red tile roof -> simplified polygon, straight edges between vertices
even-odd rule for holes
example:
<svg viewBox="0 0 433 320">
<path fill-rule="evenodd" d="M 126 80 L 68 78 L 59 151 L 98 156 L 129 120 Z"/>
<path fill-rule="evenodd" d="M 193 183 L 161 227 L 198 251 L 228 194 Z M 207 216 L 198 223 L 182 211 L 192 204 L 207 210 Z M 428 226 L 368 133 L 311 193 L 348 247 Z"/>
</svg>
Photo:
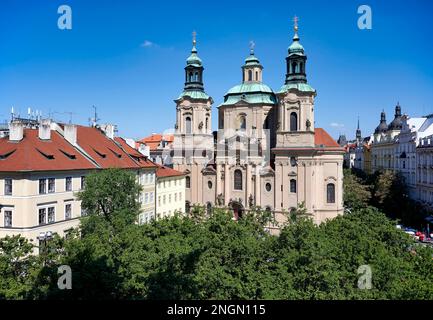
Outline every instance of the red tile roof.
<svg viewBox="0 0 433 320">
<path fill-rule="evenodd" d="M 80 147 L 96 161 L 101 168 L 140 168 L 140 166 L 130 158 L 128 154 L 112 140 L 107 137 L 103 132 L 96 128 L 92 127 L 77 126 L 77 142 Z"/>
<path fill-rule="evenodd" d="M 157 165 L 145 157 L 145 156 L 135 149 L 128 145 L 124 139 L 120 137 L 116 137 L 115 140 L 120 145 L 122 149 L 132 157 L 137 163 L 140 167 L 144 168 L 148 168 L 157 167 Z"/>
<path fill-rule="evenodd" d="M 182 176 L 185 174 L 181 172 L 170 168 L 168 167 L 158 165 L 158 169 L 156 171 L 156 176 L 159 177 L 165 177 L 178 176 Z"/>
<path fill-rule="evenodd" d="M 174 140 L 174 135 L 166 135 L 164 136 L 160 134 L 153 134 L 138 141 L 145 144 L 150 148 L 151 152 L 152 151 L 156 150 L 163 139 L 169 143 L 172 143 Z"/>
<path fill-rule="evenodd" d="M 55 170 L 58 171 L 65 170 L 92 169 L 98 168 L 92 162 L 77 150 L 57 132 L 52 130 L 50 140 L 40 140 L 38 136 L 38 129 L 24 129 L 24 138 L 20 141 L 9 141 L 9 137 L 0 138 L 0 172 L 41 171 Z"/>
<path fill-rule="evenodd" d="M 326 147 L 340 147 L 338 143 L 322 128 L 315 128 L 315 144 L 316 146 L 320 146 L 322 145 Z"/>
</svg>

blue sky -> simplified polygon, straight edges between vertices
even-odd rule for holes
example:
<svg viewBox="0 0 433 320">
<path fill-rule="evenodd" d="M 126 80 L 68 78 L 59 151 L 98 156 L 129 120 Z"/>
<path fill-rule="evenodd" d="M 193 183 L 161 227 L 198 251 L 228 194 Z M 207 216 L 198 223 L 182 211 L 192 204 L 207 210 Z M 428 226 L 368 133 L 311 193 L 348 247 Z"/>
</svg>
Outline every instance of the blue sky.
<svg viewBox="0 0 433 320">
<path fill-rule="evenodd" d="M 379 114 L 383 108 L 387 113 L 387 120 L 391 120 L 395 104 L 399 101 L 403 112 L 415 117 L 433 112 L 433 1 L 369 1 L 313 1 L 228 1 L 224 0 L 176 2 L 164 1 L 40 0 L 36 1 L 2 0 L 0 4 L 0 120 L 8 119 L 11 106 L 25 115 L 28 107 L 41 110 L 47 115 L 50 111 L 57 120 L 69 121 L 68 112 L 73 112 L 73 122 L 86 124 L 92 113 L 92 105 L 96 105 L 102 122 L 116 123 L 122 136 L 138 138 L 173 127 L 175 120 L 175 105 L 173 101 L 181 93 L 183 86 L 185 61 L 191 49 L 191 32 L 196 29 L 198 36 L 198 49 L 205 66 L 204 80 L 206 92 L 214 98 L 212 129 L 217 130 L 217 107 L 222 101 L 224 93 L 241 81 L 241 66 L 249 51 L 249 43 L 252 39 L 256 44 L 256 54 L 264 67 L 263 81 L 276 91 L 284 83 L 285 59 L 293 34 L 293 15 L 299 16 L 300 38 L 308 56 L 307 66 L 308 82 L 319 92 L 316 101 L 316 127 L 323 127 L 337 139 L 339 132 L 353 138 L 359 114 L 363 135 L 369 134 L 379 122 Z M 373 14 L 373 30 L 361 30 L 357 28 L 358 5 L 369 4 Z M 63 4 L 71 5 L 73 24 L 72 30 L 58 30 L 57 25 L 57 8 Z"/>
</svg>

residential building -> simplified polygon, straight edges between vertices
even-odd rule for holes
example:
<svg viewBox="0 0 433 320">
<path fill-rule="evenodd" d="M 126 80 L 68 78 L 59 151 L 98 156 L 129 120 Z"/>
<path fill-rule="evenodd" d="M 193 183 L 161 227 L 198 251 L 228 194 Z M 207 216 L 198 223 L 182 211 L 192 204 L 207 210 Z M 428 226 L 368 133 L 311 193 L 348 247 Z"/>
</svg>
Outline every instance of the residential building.
<svg viewBox="0 0 433 320">
<path fill-rule="evenodd" d="M 156 173 L 156 184 L 157 210 L 156 212 L 157 218 L 163 218 L 172 216 L 176 213 L 185 213 L 185 177 L 184 173 L 178 171 L 165 166 L 158 166 Z"/>
</svg>

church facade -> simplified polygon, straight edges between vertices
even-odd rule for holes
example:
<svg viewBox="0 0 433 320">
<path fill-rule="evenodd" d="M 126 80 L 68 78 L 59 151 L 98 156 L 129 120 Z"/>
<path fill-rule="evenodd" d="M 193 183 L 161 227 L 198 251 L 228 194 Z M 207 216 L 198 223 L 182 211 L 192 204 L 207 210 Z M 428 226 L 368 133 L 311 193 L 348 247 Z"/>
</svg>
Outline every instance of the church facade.
<svg viewBox="0 0 433 320">
<path fill-rule="evenodd" d="M 176 101 L 176 121 L 172 157 L 173 168 L 186 174 L 186 211 L 194 204 L 205 205 L 209 211 L 213 206 L 230 208 L 236 219 L 255 206 L 273 212 L 277 223 L 286 220 L 286 213 L 302 205 L 317 224 L 343 213 L 343 149 L 322 128 L 315 128 L 315 102 L 316 92 L 308 83 L 306 69 L 307 57 L 298 37 L 298 28 L 295 22 L 295 33 L 286 58 L 285 82 L 276 93 L 263 82 L 263 68 L 252 47 L 250 53 L 241 69 L 241 83 L 233 87 L 225 94 L 223 103 L 218 106 L 218 131 L 213 131 L 211 127 L 211 112 L 213 100 L 204 90 L 203 77 L 203 64 L 197 53 L 195 38 L 185 69 L 185 85 L 183 91 Z"/>
</svg>

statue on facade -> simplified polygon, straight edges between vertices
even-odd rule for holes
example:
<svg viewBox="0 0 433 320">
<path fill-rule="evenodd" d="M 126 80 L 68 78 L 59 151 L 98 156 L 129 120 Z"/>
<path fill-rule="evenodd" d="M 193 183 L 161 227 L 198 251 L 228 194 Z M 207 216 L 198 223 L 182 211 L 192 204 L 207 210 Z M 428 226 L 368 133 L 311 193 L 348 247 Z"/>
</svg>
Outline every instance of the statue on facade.
<svg viewBox="0 0 433 320">
<path fill-rule="evenodd" d="M 311 125 L 311 121 L 308 119 L 307 118 L 306 123 L 307 130 L 310 129 Z"/>
<path fill-rule="evenodd" d="M 248 200 L 249 202 L 249 207 L 253 207 L 254 205 L 254 197 L 251 193 Z"/>
<path fill-rule="evenodd" d="M 203 124 L 202 120 L 199 124 L 198 128 L 201 130 L 203 128 Z"/>
<path fill-rule="evenodd" d="M 224 197 L 222 193 L 221 193 L 219 194 L 218 194 L 217 198 L 217 202 L 218 206 L 223 206 L 224 204 Z"/>
</svg>

